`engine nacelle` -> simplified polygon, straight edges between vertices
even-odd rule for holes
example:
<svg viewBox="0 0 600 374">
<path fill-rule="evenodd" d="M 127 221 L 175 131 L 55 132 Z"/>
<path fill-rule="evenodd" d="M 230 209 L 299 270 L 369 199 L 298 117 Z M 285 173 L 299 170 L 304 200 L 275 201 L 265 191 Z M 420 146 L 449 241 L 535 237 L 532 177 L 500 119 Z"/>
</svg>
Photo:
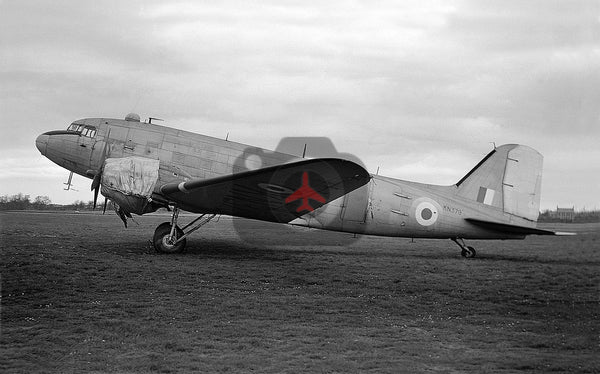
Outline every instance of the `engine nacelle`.
<svg viewBox="0 0 600 374">
<path fill-rule="evenodd" d="M 102 195 L 103 195 L 118 205 L 117 211 L 120 210 L 128 217 L 132 213 L 140 215 L 153 212 L 163 206 L 154 202 L 148 198 L 132 195 L 128 195 L 118 191 L 106 188 L 103 186 L 101 190 Z"/>
<path fill-rule="evenodd" d="M 144 158 L 142 157 L 132 156 L 121 158 L 109 158 L 105 161 L 102 173 L 101 184 L 101 193 L 118 205 L 121 211 L 127 215 L 134 213 L 140 215 L 152 212 L 163 206 L 152 201 L 151 196 L 156 184 L 158 180 L 159 160 Z"/>
</svg>

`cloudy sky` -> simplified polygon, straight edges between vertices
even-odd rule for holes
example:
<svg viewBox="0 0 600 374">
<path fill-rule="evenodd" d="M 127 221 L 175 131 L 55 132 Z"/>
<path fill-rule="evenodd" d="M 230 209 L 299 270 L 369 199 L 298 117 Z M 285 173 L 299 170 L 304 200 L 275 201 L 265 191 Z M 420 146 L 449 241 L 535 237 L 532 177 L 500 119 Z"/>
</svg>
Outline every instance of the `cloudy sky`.
<svg viewBox="0 0 600 374">
<path fill-rule="evenodd" d="M 40 155 L 33 142 L 40 132 L 65 128 L 75 119 L 89 117 L 120 117 L 135 111 L 143 118 L 161 117 L 166 125 L 220 137 L 265 148 L 274 149 L 284 136 L 323 136 L 331 138 L 339 151 L 359 156 L 370 171 L 393 177 L 430 183 L 453 184 L 492 149 L 492 143 L 525 143 L 545 155 L 541 208 L 575 205 L 576 209 L 600 207 L 600 2 L 596 1 L 309 1 L 93 1 L 0 1 L 0 196 L 13 194 L 48 195 L 54 203 L 69 203 L 77 199 L 91 201 L 90 181 L 82 177 L 73 178 L 78 192 L 61 190 L 69 174 Z"/>
</svg>

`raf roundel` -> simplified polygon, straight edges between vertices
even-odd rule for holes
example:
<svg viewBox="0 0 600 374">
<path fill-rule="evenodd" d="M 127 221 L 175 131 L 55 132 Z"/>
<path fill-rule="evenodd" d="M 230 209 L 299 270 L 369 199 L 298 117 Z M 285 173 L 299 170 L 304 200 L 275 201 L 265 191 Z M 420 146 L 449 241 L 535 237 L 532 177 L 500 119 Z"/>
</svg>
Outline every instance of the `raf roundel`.
<svg viewBox="0 0 600 374">
<path fill-rule="evenodd" d="M 429 201 L 425 201 L 418 204 L 416 208 L 415 217 L 418 223 L 423 226 L 428 226 L 433 225 L 437 221 L 438 215 L 438 211 L 436 207 Z"/>
</svg>

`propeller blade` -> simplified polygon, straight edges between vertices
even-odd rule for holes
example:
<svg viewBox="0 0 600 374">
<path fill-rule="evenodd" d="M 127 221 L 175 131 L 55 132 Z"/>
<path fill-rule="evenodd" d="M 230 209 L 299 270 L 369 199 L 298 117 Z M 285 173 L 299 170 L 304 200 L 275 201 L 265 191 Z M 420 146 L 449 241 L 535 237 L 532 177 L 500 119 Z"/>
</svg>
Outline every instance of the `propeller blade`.
<svg viewBox="0 0 600 374">
<path fill-rule="evenodd" d="M 126 229 L 127 227 L 127 217 L 128 213 L 122 210 L 121 207 L 117 204 L 113 202 L 113 203 L 115 210 L 116 213 L 123 222 L 125 227 Z"/>
<path fill-rule="evenodd" d="M 91 185 L 91 189 L 92 191 L 98 188 L 100 184 L 101 177 L 101 173 L 100 171 L 95 174 Z"/>
<path fill-rule="evenodd" d="M 99 190 L 97 187 L 94 191 L 93 208 L 95 210 L 97 205 L 97 201 Z"/>
<path fill-rule="evenodd" d="M 107 156 L 107 150 L 109 145 L 110 129 L 109 129 L 105 138 L 105 142 L 102 153 L 100 159 L 101 163 L 100 164 L 100 170 L 102 169 L 104 162 Z"/>
<path fill-rule="evenodd" d="M 102 151 L 100 159 L 100 163 L 98 171 L 94 176 L 91 186 L 91 190 L 94 191 L 93 208 L 94 209 L 96 208 L 97 204 L 98 193 L 99 193 L 102 175 L 104 164 L 107 156 L 107 152 L 109 143 L 108 141 L 110 134 L 110 128 L 105 139 L 105 143 Z M 105 199 L 104 213 L 106 209 L 106 201 Z"/>
<path fill-rule="evenodd" d="M 100 187 L 101 175 L 101 171 L 94 176 L 93 182 L 92 180 L 91 190 L 94 192 L 93 207 L 95 209 L 97 205 L 97 200 Z"/>
</svg>

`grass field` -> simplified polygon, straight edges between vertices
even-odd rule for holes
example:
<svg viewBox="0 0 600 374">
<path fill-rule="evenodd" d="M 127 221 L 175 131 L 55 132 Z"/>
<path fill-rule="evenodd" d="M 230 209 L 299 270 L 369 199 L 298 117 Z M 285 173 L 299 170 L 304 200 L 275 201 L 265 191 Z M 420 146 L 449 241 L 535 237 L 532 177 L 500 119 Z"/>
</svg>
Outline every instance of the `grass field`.
<svg viewBox="0 0 600 374">
<path fill-rule="evenodd" d="M 551 372 L 600 373 L 600 224 L 562 226 L 561 231 L 579 231 L 578 237 L 530 237 L 524 241 L 470 241 L 478 250 L 478 258 L 462 259 L 457 246 L 449 240 L 414 240 L 399 238 L 364 237 L 346 246 L 297 244 L 290 234 L 290 245 L 269 245 L 269 237 L 278 232 L 271 224 L 248 222 L 264 245 L 242 243 L 229 220 L 209 223 L 189 239 L 186 253 L 177 255 L 157 255 L 149 243 L 155 226 L 169 218 L 165 216 L 143 216 L 126 230 L 115 215 L 16 212 L 0 214 L 1 276 L 2 280 L 0 372 L 291 372 L 473 372 L 480 373 Z M 342 242 L 347 233 L 317 233 Z"/>
</svg>

